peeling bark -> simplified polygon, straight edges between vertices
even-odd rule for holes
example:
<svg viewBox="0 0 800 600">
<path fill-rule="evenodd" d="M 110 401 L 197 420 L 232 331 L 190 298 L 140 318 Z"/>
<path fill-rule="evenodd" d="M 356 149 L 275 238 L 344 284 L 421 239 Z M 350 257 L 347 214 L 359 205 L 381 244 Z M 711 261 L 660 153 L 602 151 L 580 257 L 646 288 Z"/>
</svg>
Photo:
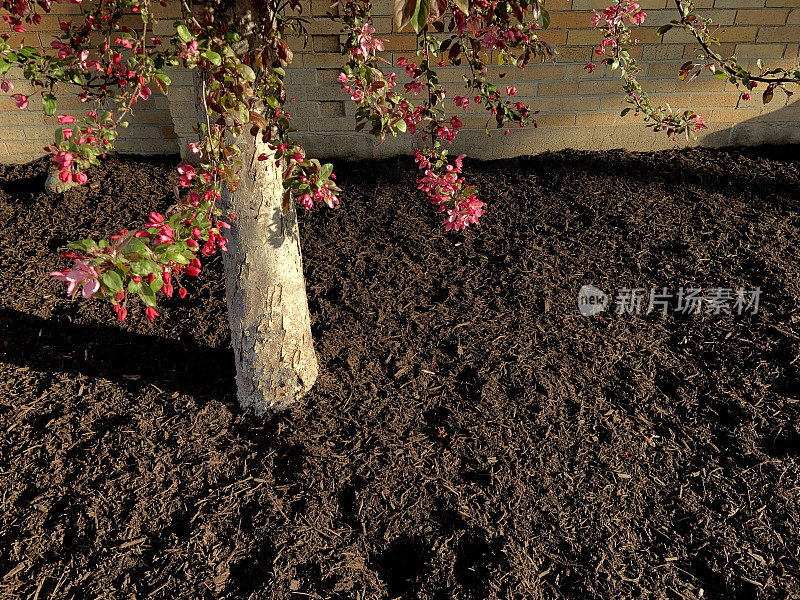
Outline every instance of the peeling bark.
<svg viewBox="0 0 800 600">
<path fill-rule="evenodd" d="M 236 363 L 238 398 L 243 409 L 253 409 L 257 416 L 271 410 L 284 410 L 293 404 L 314 385 L 318 372 L 318 365 L 312 339 L 296 212 L 293 201 L 285 212 L 282 207 L 283 188 L 279 169 L 272 160 L 258 161 L 257 157 L 262 153 L 273 154 L 261 140 L 245 133 L 238 142 L 242 152 L 243 166 L 237 191 L 222 198 L 226 208 L 237 215 L 228 234 L 228 251 L 224 253 L 225 278 L 229 320 Z"/>
</svg>

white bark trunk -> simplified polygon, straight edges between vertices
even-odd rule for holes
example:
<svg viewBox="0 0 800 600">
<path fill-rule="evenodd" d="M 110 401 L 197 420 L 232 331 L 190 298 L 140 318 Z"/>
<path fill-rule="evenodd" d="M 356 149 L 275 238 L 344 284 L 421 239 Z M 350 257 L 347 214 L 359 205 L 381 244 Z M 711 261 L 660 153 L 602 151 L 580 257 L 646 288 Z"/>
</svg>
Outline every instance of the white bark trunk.
<svg viewBox="0 0 800 600">
<path fill-rule="evenodd" d="M 239 187 L 233 195 L 226 195 L 223 202 L 236 216 L 228 233 L 228 251 L 224 253 L 225 278 L 229 320 L 236 363 L 238 398 L 243 409 L 253 409 L 257 416 L 271 410 L 287 409 L 312 387 L 318 375 L 318 365 L 312 339 L 295 205 L 293 199 L 285 212 L 282 207 L 283 190 L 280 170 L 272 160 L 258 161 L 257 157 L 262 153 L 272 154 L 260 139 L 244 133 L 238 142 L 242 152 L 243 165 Z"/>
</svg>

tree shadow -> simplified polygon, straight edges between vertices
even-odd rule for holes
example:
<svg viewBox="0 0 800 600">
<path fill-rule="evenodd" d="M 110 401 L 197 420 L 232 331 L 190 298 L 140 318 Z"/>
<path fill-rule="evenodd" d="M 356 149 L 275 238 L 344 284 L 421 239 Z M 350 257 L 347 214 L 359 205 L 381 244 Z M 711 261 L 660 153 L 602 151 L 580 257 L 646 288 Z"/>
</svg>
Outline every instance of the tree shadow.
<svg viewBox="0 0 800 600">
<path fill-rule="evenodd" d="M 215 349 L 187 340 L 176 340 L 158 336 L 133 333 L 112 326 L 97 324 L 78 324 L 38 317 L 8 308 L 0 308 L 0 331 L 6 341 L 0 354 L 0 361 L 44 372 L 58 372 L 95 378 L 103 378 L 126 384 L 133 391 L 152 384 L 164 392 L 178 392 L 199 398 L 235 395 L 235 371 L 233 351 L 229 349 Z"/>
</svg>

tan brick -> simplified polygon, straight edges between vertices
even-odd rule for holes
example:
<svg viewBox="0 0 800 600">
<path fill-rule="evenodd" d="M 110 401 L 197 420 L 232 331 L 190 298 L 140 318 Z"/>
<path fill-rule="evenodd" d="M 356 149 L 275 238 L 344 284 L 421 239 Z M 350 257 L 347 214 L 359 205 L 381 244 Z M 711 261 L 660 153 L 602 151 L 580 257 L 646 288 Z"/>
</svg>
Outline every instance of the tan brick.
<svg viewBox="0 0 800 600">
<path fill-rule="evenodd" d="M 770 25 L 775 26 L 785 24 L 788 16 L 788 10 L 759 8 L 761 9 L 740 9 L 736 11 L 736 16 L 735 23 L 738 25 Z"/>
<path fill-rule="evenodd" d="M 25 164 L 44 156 L 45 152 L 25 154 L 9 154 L 7 150 L 3 144 L 0 144 L 0 163 L 5 164 Z"/>
<path fill-rule="evenodd" d="M 671 93 L 663 94 L 656 93 L 648 95 L 654 106 L 663 106 L 668 104 L 674 108 L 680 107 L 683 108 L 690 106 L 690 95 L 683 93 Z M 623 108 L 632 106 L 631 103 L 626 102 L 623 93 L 616 97 L 612 96 L 607 96 L 600 98 L 599 110 L 617 109 L 621 110 Z"/>
<path fill-rule="evenodd" d="M 800 9 L 793 9 L 788 15 L 786 23 L 789 24 L 800 24 Z"/>
<path fill-rule="evenodd" d="M 553 79 L 563 79 L 565 66 L 547 63 L 545 64 L 530 64 L 523 69 L 517 68 L 508 68 L 490 67 L 488 71 L 488 76 L 490 80 L 505 84 L 520 77 L 524 74 L 526 79 L 534 79 L 538 80 Z M 499 77 L 502 73 L 506 73 L 506 77 Z M 464 72 L 463 68 L 458 70 Z"/>
<path fill-rule="evenodd" d="M 561 96 L 574 94 L 578 94 L 578 81 L 564 81 L 562 82 L 539 82 L 537 90 L 537 96 Z"/>
<path fill-rule="evenodd" d="M 550 15 L 551 20 L 550 25 L 550 29 L 578 29 L 580 28 L 589 29 L 593 28 L 591 21 L 593 14 L 592 12 L 571 12 L 557 13 L 551 12 Z"/>
<path fill-rule="evenodd" d="M 621 80 L 613 79 L 608 80 L 582 81 L 578 82 L 578 95 L 593 95 L 614 94 L 621 93 L 622 86 L 623 84 Z"/>
<path fill-rule="evenodd" d="M 599 97 L 595 96 L 571 96 L 562 98 L 548 97 L 536 97 L 528 100 L 533 110 L 539 110 L 543 112 L 566 112 L 587 111 L 596 110 L 599 105 Z"/>
<path fill-rule="evenodd" d="M 43 148 L 44 144 L 40 142 L 33 142 L 29 140 L 27 141 L 4 141 L 7 154 L 28 154 L 40 151 L 44 152 Z M 48 144 L 52 140 L 47 140 Z"/>
<path fill-rule="evenodd" d="M 800 0 L 766 0 L 765 6 L 769 8 L 776 7 L 800 8 Z"/>
<path fill-rule="evenodd" d="M 546 30 L 539 32 L 539 38 L 546 43 L 558 46 L 563 46 L 567 44 L 567 32 L 563 30 L 555 31 Z"/>
<path fill-rule="evenodd" d="M 606 112 L 592 112 L 588 113 L 581 113 L 577 114 L 575 119 L 576 125 L 584 126 L 612 125 L 617 121 L 618 113 Z"/>
<path fill-rule="evenodd" d="M 340 49 L 340 41 L 338 35 L 312 35 L 312 48 L 315 53 L 339 53 Z"/>
<path fill-rule="evenodd" d="M 683 57 L 686 59 L 696 59 L 700 53 L 704 53 L 704 50 L 697 44 L 687 44 L 684 48 L 684 53 Z M 731 56 L 735 50 L 735 44 L 731 43 L 722 43 L 722 44 L 714 46 L 714 51 L 718 54 L 725 57 Z"/>
<path fill-rule="evenodd" d="M 154 139 L 150 140 L 142 140 L 139 146 L 140 150 L 136 150 L 136 144 L 132 144 L 129 149 L 127 146 L 117 147 L 117 150 L 121 152 L 141 152 L 145 154 L 173 154 L 179 151 L 177 140 L 171 139 Z"/>
<path fill-rule="evenodd" d="M 345 106 L 344 101 L 323 101 L 319 103 L 321 116 L 326 117 L 338 117 L 345 116 Z"/>
<path fill-rule="evenodd" d="M 677 81 L 676 90 L 680 92 L 715 92 L 724 90 L 724 81 L 716 78 L 707 73 L 690 81 Z"/>
<path fill-rule="evenodd" d="M 557 48 L 556 61 L 559 63 L 575 62 L 576 63 L 584 63 L 592 59 L 593 55 L 593 50 L 589 47 L 563 47 Z"/>
<path fill-rule="evenodd" d="M 567 35 L 567 43 L 571 46 L 599 46 L 603 39 L 603 35 L 600 30 L 590 29 L 588 30 L 570 30 Z"/>
<path fill-rule="evenodd" d="M 800 25 L 790 25 L 792 26 L 774 27 L 766 27 L 759 29 L 756 40 L 758 43 L 779 42 L 794 42 L 800 39 Z"/>
<path fill-rule="evenodd" d="M 719 92 L 715 93 L 696 93 L 691 95 L 690 103 L 693 108 L 716 108 L 735 107 L 739 102 L 739 94 L 735 92 Z"/>
<path fill-rule="evenodd" d="M 559 127 L 564 126 L 571 126 L 575 125 L 575 120 L 576 118 L 574 114 L 541 114 L 536 116 L 537 124 L 541 127 L 550 127 L 555 126 Z"/>
<path fill-rule="evenodd" d="M 416 50 L 417 46 L 417 38 L 413 35 L 407 35 L 395 34 L 386 38 L 385 49 L 388 52 L 412 52 Z"/>
<path fill-rule="evenodd" d="M 5 128 L 0 128 L 0 140 L 9 141 L 20 141 L 25 140 L 30 138 L 27 131 L 23 129 L 11 128 L 7 128 L 3 127 Z"/>
<path fill-rule="evenodd" d="M 714 0 L 714 8 L 763 8 L 765 4 L 765 0 Z"/>
<path fill-rule="evenodd" d="M 736 123 L 758 117 L 761 111 L 757 109 L 747 109 L 742 108 L 738 109 L 724 110 L 726 109 L 713 110 L 710 116 L 711 121 L 719 123 Z"/>
<path fill-rule="evenodd" d="M 643 60 L 649 61 L 653 60 L 657 61 L 672 60 L 677 60 L 685 57 L 685 50 L 678 45 L 668 44 L 658 44 L 656 45 L 648 45 L 643 48 Z"/>
<path fill-rule="evenodd" d="M 602 79 L 611 76 L 612 73 L 608 67 L 604 65 L 598 65 L 591 74 L 582 63 L 576 65 L 567 65 L 565 77 L 569 80 L 576 79 Z"/>
<path fill-rule="evenodd" d="M 675 62 L 655 62 L 647 64 L 647 70 L 646 72 L 648 77 L 677 77 L 681 66 L 686 61 L 677 61 Z"/>
<path fill-rule="evenodd" d="M 755 44 L 737 44 L 735 48 L 735 53 L 740 60 L 753 58 L 772 59 L 782 58 L 785 51 L 786 44 L 775 44 L 757 43 Z"/>
<path fill-rule="evenodd" d="M 714 25 L 729 26 L 734 24 L 735 22 L 737 11 L 736 9 L 711 9 L 702 11 L 702 16 L 711 20 Z M 669 20 L 675 18 L 674 13 L 673 16 Z M 753 23 L 757 25 L 760 23 Z"/>
<path fill-rule="evenodd" d="M 348 94 L 338 86 L 316 86 L 305 89 L 305 99 L 311 101 L 339 101 L 348 99 Z"/>
</svg>

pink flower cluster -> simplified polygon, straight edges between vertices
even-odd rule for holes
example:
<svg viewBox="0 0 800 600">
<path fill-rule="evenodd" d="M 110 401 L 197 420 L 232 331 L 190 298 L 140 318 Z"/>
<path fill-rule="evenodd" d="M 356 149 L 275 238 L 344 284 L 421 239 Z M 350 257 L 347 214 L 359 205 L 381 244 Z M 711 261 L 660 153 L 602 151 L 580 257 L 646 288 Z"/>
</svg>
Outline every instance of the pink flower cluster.
<svg viewBox="0 0 800 600">
<path fill-rule="evenodd" d="M 614 28 L 622 24 L 631 25 L 640 25 L 645 21 L 646 14 L 634 0 L 626 0 L 618 4 L 610 6 L 604 9 L 602 13 L 596 10 L 591 20 L 592 24 L 596 27 L 602 22 L 606 25 Z"/>
<path fill-rule="evenodd" d="M 375 56 L 378 51 L 382 51 L 384 48 L 385 39 L 374 38 L 375 28 L 368 23 L 364 23 L 361 28 L 357 40 L 358 47 L 354 51 L 354 55 L 359 55 L 366 59 L 372 56 Z"/>
<path fill-rule="evenodd" d="M 307 193 L 300 196 L 299 200 L 306 210 L 311 210 L 313 207 L 315 202 L 325 203 L 329 208 L 334 208 L 339 204 L 339 200 L 334 191 L 326 184 L 321 187 L 315 189 L 312 194 Z"/>
<path fill-rule="evenodd" d="M 464 178 L 458 176 L 461 174 L 464 155 L 460 155 L 455 159 L 454 164 L 446 164 L 443 172 L 437 172 L 431 160 L 433 156 L 426 156 L 421 150 L 414 150 L 415 161 L 424 173 L 423 177 L 417 180 L 418 188 L 426 194 L 430 202 L 438 206 L 440 212 L 446 212 L 446 217 L 444 223 L 445 229 L 458 231 L 472 224 L 477 224 L 480 216 L 484 214 L 484 204 L 473 194 L 464 194 Z"/>
</svg>

